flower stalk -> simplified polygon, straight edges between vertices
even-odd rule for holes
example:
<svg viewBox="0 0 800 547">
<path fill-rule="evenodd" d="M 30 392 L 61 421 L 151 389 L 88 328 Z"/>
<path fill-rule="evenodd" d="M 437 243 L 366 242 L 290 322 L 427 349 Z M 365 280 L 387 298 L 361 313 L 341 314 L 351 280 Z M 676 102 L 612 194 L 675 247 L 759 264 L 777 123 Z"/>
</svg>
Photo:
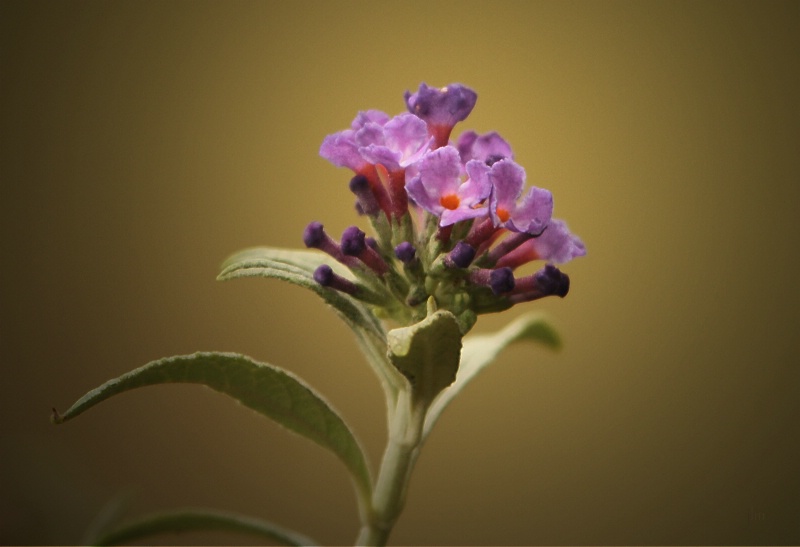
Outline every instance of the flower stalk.
<svg viewBox="0 0 800 547">
<path fill-rule="evenodd" d="M 392 419 L 389 425 L 389 436 L 373 491 L 371 511 L 367 514 L 367 521 L 363 522 L 355 544 L 359 545 L 380 546 L 385 545 L 392 530 L 404 507 L 413 467 L 419 452 L 422 440 L 422 433 L 427 407 L 422 401 L 414 400 L 412 390 L 402 390 L 399 395 L 396 408 L 392 415 Z"/>
</svg>

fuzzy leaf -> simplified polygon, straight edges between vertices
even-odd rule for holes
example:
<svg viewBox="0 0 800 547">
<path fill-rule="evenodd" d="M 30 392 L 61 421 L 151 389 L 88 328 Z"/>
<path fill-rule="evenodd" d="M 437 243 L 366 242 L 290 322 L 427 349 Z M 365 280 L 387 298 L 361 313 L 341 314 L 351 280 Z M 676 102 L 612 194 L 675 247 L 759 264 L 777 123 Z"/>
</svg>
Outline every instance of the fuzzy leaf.
<svg viewBox="0 0 800 547">
<path fill-rule="evenodd" d="M 284 529 L 268 521 L 236 514 L 204 509 L 183 509 L 172 512 L 160 513 L 146 516 L 124 525 L 99 537 L 93 545 L 117 545 L 134 541 L 159 534 L 206 530 L 217 530 L 255 535 L 286 545 L 300 546 L 316 544 L 313 540 L 296 532 Z"/>
<path fill-rule="evenodd" d="M 427 436 L 444 409 L 476 375 L 494 361 L 503 349 L 516 342 L 527 340 L 541 343 L 552 349 L 559 349 L 561 345 L 560 338 L 555 330 L 541 314 L 535 312 L 521 316 L 499 331 L 493 334 L 468 336 L 464 338 L 461 360 L 455 382 L 441 392 L 431 405 L 426 418 L 423 433 L 423 439 Z"/>
<path fill-rule="evenodd" d="M 353 278 L 348 269 L 318 252 L 264 247 L 243 250 L 226 259 L 218 279 L 225 280 L 249 277 L 262 277 L 279 279 L 312 291 L 318 295 L 335 310 L 355 334 L 359 345 L 379 379 L 388 399 L 393 398 L 402 383 L 402 379 L 386 358 L 386 334 L 380 322 L 367 306 L 356 300 L 335 290 L 320 286 L 313 278 L 313 272 L 320 264 L 328 264 L 340 275 Z"/>
<path fill-rule="evenodd" d="M 459 365 L 462 337 L 458 322 L 454 315 L 447 311 L 436 311 L 421 321 L 408 327 L 390 330 L 387 339 L 390 360 L 410 382 L 415 392 L 423 401 L 430 402 L 442 390 L 454 382 Z"/>
<path fill-rule="evenodd" d="M 222 270 L 217 279 L 223 281 L 246 277 L 263 277 L 279 279 L 313 291 L 320 296 L 339 313 L 350 326 L 371 330 L 378 334 L 383 334 L 383 330 L 379 322 L 366 306 L 343 294 L 334 290 L 320 286 L 313 278 L 314 269 L 323 264 L 328 264 L 340 275 L 352 278 L 348 270 L 334 261 L 328 261 L 326 255 L 316 252 L 265 247 L 242 250 L 229 258 L 223 263 Z"/>
<path fill-rule="evenodd" d="M 61 416 L 54 411 L 53 422 L 60 423 L 69 420 L 101 402 L 117 394 L 144 386 L 171 383 L 194 383 L 201 384 L 232 397 L 242 404 L 270 418 L 285 427 L 329 449 L 341 459 L 350 471 L 357 487 L 360 502 L 367 501 L 371 491 L 371 479 L 364 455 L 356 439 L 342 418 L 324 400 L 302 381 L 286 371 L 274 366 L 257 362 L 245 356 L 231 353 L 196 353 L 191 355 L 171 357 L 155 361 L 109 381 L 86 394 Z"/>
</svg>

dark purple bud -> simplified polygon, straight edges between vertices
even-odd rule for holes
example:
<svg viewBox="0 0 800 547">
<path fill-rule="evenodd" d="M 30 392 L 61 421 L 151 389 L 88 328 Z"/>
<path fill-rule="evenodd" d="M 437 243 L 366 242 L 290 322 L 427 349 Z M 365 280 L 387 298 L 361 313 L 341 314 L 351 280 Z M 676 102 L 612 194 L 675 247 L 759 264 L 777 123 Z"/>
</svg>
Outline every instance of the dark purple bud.
<svg viewBox="0 0 800 547">
<path fill-rule="evenodd" d="M 358 205 L 363 213 L 374 217 L 380 210 L 379 205 L 368 179 L 363 174 L 358 174 L 352 178 L 349 184 L 349 188 L 355 195 L 358 201 Z"/>
<path fill-rule="evenodd" d="M 319 284 L 326 287 L 330 285 L 335 274 L 332 269 L 329 265 L 323 264 L 318 267 L 315 271 L 313 275 L 314 280 Z"/>
<path fill-rule="evenodd" d="M 445 259 L 445 265 L 449 267 L 466 268 L 470 265 L 475 256 L 476 251 L 473 247 L 463 241 L 459 241 L 450 253 L 449 253 Z"/>
<path fill-rule="evenodd" d="M 569 277 L 552 264 L 548 264 L 543 268 L 530 276 L 516 280 L 516 284 L 511 299 L 513 303 L 529 301 L 553 295 L 561 297 L 565 297 L 569 291 L 570 282 Z"/>
<path fill-rule="evenodd" d="M 509 268 L 491 269 L 479 268 L 470 271 L 468 279 L 471 283 L 489 287 L 495 295 L 511 292 L 515 286 L 515 281 L 513 271 Z"/>
<path fill-rule="evenodd" d="M 388 266 L 378 252 L 372 247 L 367 245 L 365 233 L 355 226 L 351 226 L 344 230 L 341 241 L 341 247 L 344 255 L 355 257 L 376 273 L 382 275 L 388 271 Z"/>
<path fill-rule="evenodd" d="M 416 254 L 416 250 L 414 246 L 409 242 L 405 241 L 396 246 L 394 250 L 396 257 L 402 262 L 406 264 L 410 263 L 415 258 Z"/>
<path fill-rule="evenodd" d="M 368 236 L 365 239 L 366 244 L 371 248 L 374 250 L 378 251 L 379 249 L 379 245 L 377 241 L 374 237 Z"/>
<path fill-rule="evenodd" d="M 344 230 L 341 240 L 341 246 L 343 254 L 350 256 L 358 256 L 363 253 L 366 247 L 365 237 L 365 233 L 355 226 L 350 226 Z"/>
<path fill-rule="evenodd" d="M 345 256 L 339 244 L 329 237 L 325 231 L 321 223 L 315 221 L 308 224 L 303 233 L 303 239 L 306 246 L 310 248 L 316 248 L 326 253 L 338 261 L 349 267 L 359 264 L 355 259 Z"/>
<path fill-rule="evenodd" d="M 509 268 L 501 268 L 492 271 L 489 277 L 489 285 L 494 294 L 498 295 L 512 291 L 515 286 L 515 281 L 513 271 Z"/>
<path fill-rule="evenodd" d="M 319 248 L 327 238 L 322 224 L 314 220 L 313 222 L 309 223 L 305 229 L 303 235 L 303 240 L 307 248 Z"/>
<path fill-rule="evenodd" d="M 326 264 L 321 264 L 315 271 L 313 275 L 314 280 L 322 286 L 327 287 L 352 295 L 356 295 L 358 292 L 358 287 L 351 281 L 335 273 L 330 266 Z"/>
<path fill-rule="evenodd" d="M 362 174 L 357 174 L 350 180 L 349 185 L 350 190 L 355 194 L 358 195 L 370 189 L 369 180 Z"/>
<path fill-rule="evenodd" d="M 569 277 L 552 264 L 547 264 L 543 269 L 536 272 L 533 276 L 544 294 L 555 295 L 563 298 L 568 294 L 569 288 Z"/>
</svg>

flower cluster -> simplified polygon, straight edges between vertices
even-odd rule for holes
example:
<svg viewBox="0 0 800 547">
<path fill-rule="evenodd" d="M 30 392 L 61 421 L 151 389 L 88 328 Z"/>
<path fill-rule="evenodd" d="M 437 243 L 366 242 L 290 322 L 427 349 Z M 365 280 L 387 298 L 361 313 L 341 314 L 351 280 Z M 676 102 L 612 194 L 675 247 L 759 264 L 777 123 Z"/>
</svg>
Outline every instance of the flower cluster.
<svg viewBox="0 0 800 547">
<path fill-rule="evenodd" d="M 464 333 L 472 327 L 478 314 L 500 311 L 519 303 L 553 295 L 564 297 L 569 289 L 569 277 L 554 266 L 586 254 L 584 245 L 561 220 L 552 218 L 553 198 L 548 190 L 536 187 L 525 190 L 525 170 L 514 161 L 511 146 L 496 131 L 481 135 L 471 131 L 463 132 L 455 142 L 450 140 L 453 127 L 468 117 L 477 100 L 476 92 L 458 83 L 435 89 L 422 83 L 416 93 L 405 92 L 406 112 L 393 117 L 377 110 L 360 111 L 349 128 L 325 137 L 320 149 L 321 156 L 336 165 L 354 171 L 349 187 L 356 198 L 356 210 L 369 219 L 376 237 L 369 237 L 355 225 L 346 229 L 338 242 L 329 236 L 319 222 L 309 223 L 303 237 L 307 247 L 323 250 L 353 273 L 347 277 L 326 265 L 316 269 L 315 281 L 370 304 L 384 316 L 405 325 L 425 317 L 426 303 L 432 296 L 437 307 L 449 310 L 458 317 Z M 538 259 L 546 264 L 532 275 L 515 277 L 515 269 Z"/>
</svg>

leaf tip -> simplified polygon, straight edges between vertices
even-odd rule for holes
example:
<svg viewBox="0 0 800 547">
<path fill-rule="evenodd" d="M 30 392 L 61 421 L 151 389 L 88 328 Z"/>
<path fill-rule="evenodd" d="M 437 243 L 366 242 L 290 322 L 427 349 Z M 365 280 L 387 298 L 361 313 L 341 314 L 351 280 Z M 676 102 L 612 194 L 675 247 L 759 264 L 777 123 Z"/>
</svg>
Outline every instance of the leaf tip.
<svg viewBox="0 0 800 547">
<path fill-rule="evenodd" d="M 52 424 L 57 425 L 58 425 L 64 422 L 64 417 L 59 413 L 55 407 L 54 406 L 51 410 L 50 420 Z"/>
</svg>

